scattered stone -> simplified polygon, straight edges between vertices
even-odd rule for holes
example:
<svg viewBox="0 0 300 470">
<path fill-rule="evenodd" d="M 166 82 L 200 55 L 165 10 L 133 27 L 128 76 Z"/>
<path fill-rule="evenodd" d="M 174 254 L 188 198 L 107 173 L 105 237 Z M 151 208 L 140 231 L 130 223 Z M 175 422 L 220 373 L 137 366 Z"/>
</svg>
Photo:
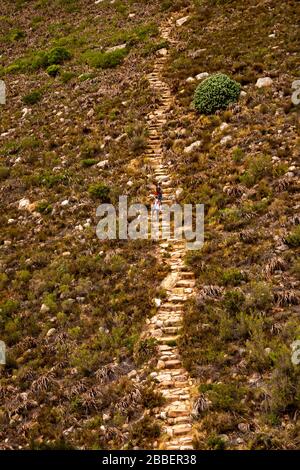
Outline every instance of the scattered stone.
<svg viewBox="0 0 300 470">
<path fill-rule="evenodd" d="M 107 54 L 108 53 L 113 52 L 117 50 L 121 50 L 126 48 L 127 46 L 127 44 L 125 43 L 118 45 L 110 47 L 111 48 L 106 49 Z"/>
<path fill-rule="evenodd" d="M 167 56 L 168 52 L 169 51 L 165 48 L 161 48 L 163 49 L 160 49 L 156 52 L 160 55 L 163 56 Z"/>
<path fill-rule="evenodd" d="M 161 305 L 161 299 L 155 298 L 154 301 L 156 307 L 159 308 Z"/>
<path fill-rule="evenodd" d="M 120 135 L 114 140 L 117 142 L 119 142 L 123 140 L 128 136 L 126 135 L 128 134 L 124 133 Z"/>
<path fill-rule="evenodd" d="M 127 375 L 128 377 L 129 378 L 133 378 L 137 376 L 137 371 L 135 370 L 130 371 Z"/>
<path fill-rule="evenodd" d="M 232 136 L 230 135 L 223 137 L 220 142 L 221 145 L 225 145 L 230 142 L 232 141 Z"/>
<path fill-rule="evenodd" d="M 46 335 L 47 337 L 51 337 L 56 331 L 56 328 L 52 328 L 50 329 L 49 329 Z"/>
<path fill-rule="evenodd" d="M 190 83 L 195 82 L 195 78 L 190 76 L 190 78 L 189 76 L 186 80 L 187 83 Z"/>
<path fill-rule="evenodd" d="M 188 154 L 195 150 L 195 149 L 200 147 L 202 143 L 201 141 L 196 141 L 194 142 L 188 146 L 184 148 L 184 153 L 187 153 Z"/>
<path fill-rule="evenodd" d="M 23 120 L 26 116 L 31 110 L 25 107 L 26 108 L 23 108 L 21 112 L 22 112 L 22 118 Z"/>
<path fill-rule="evenodd" d="M 28 209 L 28 208 L 30 204 L 30 203 L 29 199 L 25 198 L 24 198 L 20 200 L 18 205 L 18 209 L 20 210 L 24 210 Z"/>
<path fill-rule="evenodd" d="M 245 423 L 239 423 L 238 426 L 238 428 L 241 432 L 246 433 L 249 431 L 249 425 Z"/>
<path fill-rule="evenodd" d="M 61 206 L 64 207 L 65 207 L 69 205 L 69 200 L 65 200 L 61 202 Z"/>
<path fill-rule="evenodd" d="M 185 17 L 183 17 L 177 20 L 176 23 L 177 26 L 181 26 L 186 23 L 189 19 L 191 17 L 187 16 Z"/>
<path fill-rule="evenodd" d="M 97 164 L 96 166 L 99 168 L 104 168 L 108 166 L 109 161 L 108 160 L 104 160 L 98 163 Z"/>
<path fill-rule="evenodd" d="M 223 131 L 229 127 L 229 124 L 225 122 L 223 122 L 220 126 L 220 130 Z"/>
<path fill-rule="evenodd" d="M 260 88 L 264 87 L 268 87 L 272 85 L 273 84 L 273 80 L 269 77 L 262 77 L 264 78 L 259 78 L 256 83 L 256 87 Z"/>
<path fill-rule="evenodd" d="M 242 97 L 245 97 L 247 94 L 243 89 L 240 93 L 241 98 Z"/>
<path fill-rule="evenodd" d="M 201 55 L 205 52 L 206 52 L 207 49 L 205 48 L 201 48 L 203 49 L 199 49 L 195 51 L 191 51 L 189 54 L 189 56 L 193 59 L 195 59 L 201 57 Z"/>
<path fill-rule="evenodd" d="M 201 73 L 197 75 L 196 74 L 196 79 L 199 80 L 199 81 L 204 79 L 208 77 L 209 75 L 209 73 L 205 72 L 203 72 Z"/>
<path fill-rule="evenodd" d="M 46 304 L 42 304 L 41 309 L 40 307 L 40 312 L 42 313 L 46 313 L 50 311 L 50 309 Z"/>
<path fill-rule="evenodd" d="M 177 199 L 182 195 L 183 191 L 183 189 L 182 188 L 178 188 L 175 193 Z"/>
</svg>

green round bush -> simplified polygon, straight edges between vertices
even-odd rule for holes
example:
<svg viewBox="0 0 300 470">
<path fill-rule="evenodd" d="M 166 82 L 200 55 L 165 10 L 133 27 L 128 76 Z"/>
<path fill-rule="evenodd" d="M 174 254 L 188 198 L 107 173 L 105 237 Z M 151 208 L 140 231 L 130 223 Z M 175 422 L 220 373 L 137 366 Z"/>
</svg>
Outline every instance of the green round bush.
<svg viewBox="0 0 300 470">
<path fill-rule="evenodd" d="M 225 109 L 229 104 L 238 100 L 241 88 L 241 85 L 224 74 L 218 73 L 220 74 L 215 74 L 201 82 L 196 89 L 194 97 L 194 105 L 197 111 L 203 114 L 212 114 L 221 109 Z"/>
<path fill-rule="evenodd" d="M 61 64 L 72 57 L 69 51 L 63 47 L 55 47 L 48 52 L 48 64 L 50 65 L 57 64 Z"/>
<path fill-rule="evenodd" d="M 55 64 L 51 65 L 46 69 L 46 73 L 47 72 L 49 76 L 54 77 L 55 77 L 59 74 L 60 70 L 60 66 Z"/>
</svg>

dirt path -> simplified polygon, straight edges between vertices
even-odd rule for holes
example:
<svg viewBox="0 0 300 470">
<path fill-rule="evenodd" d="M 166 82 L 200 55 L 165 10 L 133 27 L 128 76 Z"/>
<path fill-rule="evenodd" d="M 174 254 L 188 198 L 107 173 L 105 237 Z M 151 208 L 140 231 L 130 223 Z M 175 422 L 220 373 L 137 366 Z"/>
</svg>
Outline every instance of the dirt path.
<svg viewBox="0 0 300 470">
<path fill-rule="evenodd" d="M 192 442 L 193 438 L 191 412 L 192 399 L 191 394 L 194 384 L 183 366 L 176 342 L 180 334 L 185 302 L 193 293 L 195 282 L 193 273 L 187 271 L 184 265 L 183 258 L 185 254 L 185 242 L 173 240 L 160 240 L 160 251 L 163 261 L 170 265 L 171 273 L 163 283 L 167 292 L 167 296 L 149 325 L 148 336 L 156 338 L 159 351 L 157 367 L 152 376 L 157 383 L 158 388 L 166 400 L 165 404 L 157 413 L 157 418 L 163 421 L 163 434 L 159 443 L 159 448 L 176 450 L 193 449 Z M 157 59 L 152 73 L 148 75 L 150 83 L 160 97 L 162 103 L 156 110 L 148 116 L 149 142 L 146 154 L 154 171 L 156 181 L 161 183 L 163 190 L 164 198 L 163 203 L 170 204 L 174 201 L 176 189 L 172 184 L 169 167 L 165 165 L 162 147 L 162 128 L 167 119 L 172 100 L 171 92 L 167 84 L 162 81 L 161 77 L 168 52 L 164 51 L 167 55 L 163 55 Z M 171 42 L 171 32 L 175 24 L 174 16 L 160 28 L 162 38 Z"/>
</svg>

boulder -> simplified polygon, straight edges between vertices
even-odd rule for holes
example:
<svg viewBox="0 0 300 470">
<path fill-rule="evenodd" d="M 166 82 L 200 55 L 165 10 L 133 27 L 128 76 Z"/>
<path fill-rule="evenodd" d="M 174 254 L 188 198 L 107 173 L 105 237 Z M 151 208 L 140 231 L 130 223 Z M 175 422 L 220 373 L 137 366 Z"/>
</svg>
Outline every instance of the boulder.
<svg viewBox="0 0 300 470">
<path fill-rule="evenodd" d="M 181 26 L 186 23 L 189 19 L 189 16 L 185 16 L 187 17 L 183 17 L 177 20 L 176 23 L 177 26 Z"/>
<path fill-rule="evenodd" d="M 195 149 L 200 147 L 202 143 L 201 141 L 195 141 L 184 149 L 184 153 L 190 153 L 195 150 Z"/>
<path fill-rule="evenodd" d="M 269 77 L 261 77 L 263 78 L 259 78 L 256 83 L 256 87 L 260 88 L 264 87 L 268 87 L 272 85 L 273 84 L 273 80 Z"/>
</svg>

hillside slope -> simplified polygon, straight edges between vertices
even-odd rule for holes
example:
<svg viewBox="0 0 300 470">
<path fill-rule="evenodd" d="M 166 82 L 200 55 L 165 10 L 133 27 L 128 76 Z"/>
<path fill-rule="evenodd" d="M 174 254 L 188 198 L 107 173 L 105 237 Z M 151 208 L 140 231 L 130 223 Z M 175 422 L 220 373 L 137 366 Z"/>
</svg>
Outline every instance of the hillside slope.
<svg viewBox="0 0 300 470">
<path fill-rule="evenodd" d="M 180 339 L 170 343 L 192 380 L 187 396 L 194 396 L 193 423 L 194 449 L 299 449 L 300 365 L 292 364 L 292 343 L 300 338 L 299 315 L 299 248 L 300 244 L 299 187 L 299 107 L 291 102 L 293 80 L 299 79 L 298 23 L 300 3 L 295 0 L 280 2 L 273 0 L 182 0 L 144 1 L 123 0 L 96 2 L 88 0 L 1 0 L 0 73 L 7 86 L 6 106 L 0 105 L 1 252 L 0 275 L 0 338 L 8 345 L 7 364 L 0 368 L 0 449 L 123 449 L 155 448 L 163 437 L 163 420 L 156 417 L 166 404 L 152 373 L 160 356 L 155 339 L 145 335 L 145 329 L 159 314 L 157 299 L 167 299 L 160 283 L 170 271 L 170 252 L 151 240 L 100 242 L 95 235 L 96 209 L 101 202 L 117 202 L 119 195 L 128 194 L 129 201 L 150 204 L 150 195 L 156 176 L 146 154 L 151 133 L 148 118 L 165 104 L 160 90 L 152 86 L 149 77 L 160 61 L 159 73 L 171 94 L 159 135 L 161 162 L 167 164 L 172 188 L 180 188 L 180 203 L 205 203 L 205 244 L 201 250 L 186 252 L 184 269 L 194 272 L 196 284 L 182 311 L 183 321 Z M 192 104 L 194 91 L 202 79 L 218 71 L 227 74 L 243 86 L 239 102 L 211 116 L 198 115 Z M 170 20 L 172 41 L 160 36 L 160 26 Z M 257 79 L 270 77 L 268 87 L 256 87 Z M 169 50 L 161 62 L 163 49 Z"/>
</svg>

